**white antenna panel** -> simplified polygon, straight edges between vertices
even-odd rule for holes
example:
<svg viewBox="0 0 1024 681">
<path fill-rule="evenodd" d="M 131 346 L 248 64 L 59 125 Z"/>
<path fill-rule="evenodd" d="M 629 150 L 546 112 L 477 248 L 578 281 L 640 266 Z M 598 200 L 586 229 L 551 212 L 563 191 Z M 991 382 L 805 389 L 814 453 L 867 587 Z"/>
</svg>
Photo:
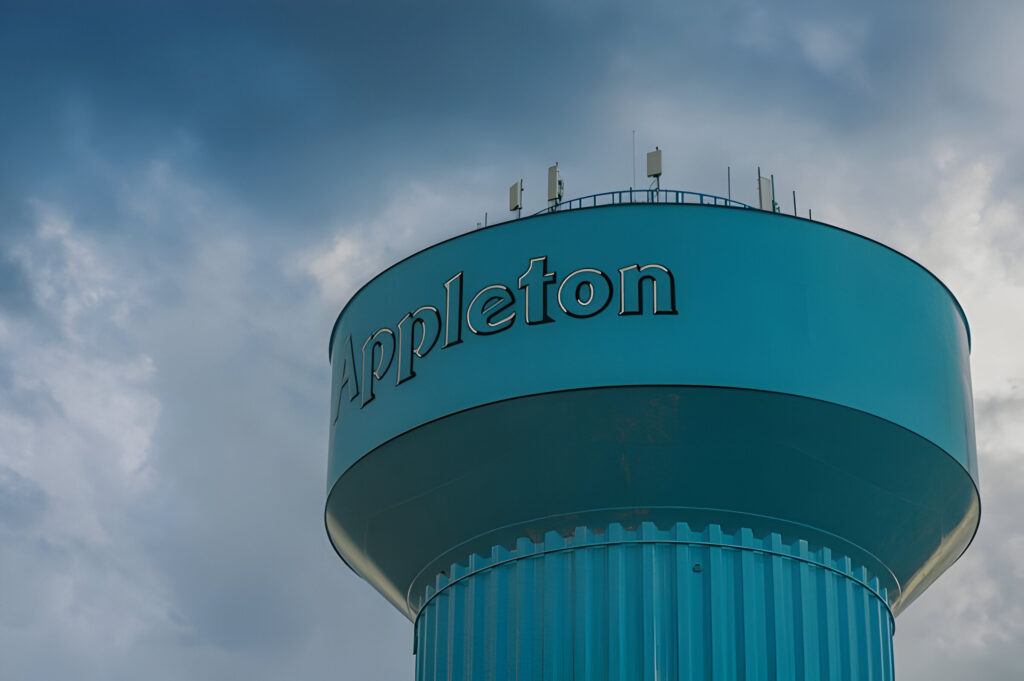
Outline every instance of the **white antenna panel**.
<svg viewBox="0 0 1024 681">
<path fill-rule="evenodd" d="M 521 179 L 511 185 L 509 191 L 509 211 L 521 210 L 522 206 L 523 180 Z"/>
<path fill-rule="evenodd" d="M 658 147 L 653 151 L 646 154 L 647 177 L 660 177 L 662 174 L 662 151 Z"/>
<path fill-rule="evenodd" d="M 564 187 L 562 180 L 561 180 L 557 162 L 555 165 L 548 168 L 548 201 L 560 201 L 563 195 Z"/>
<path fill-rule="evenodd" d="M 774 211 L 774 203 L 772 187 L 770 178 L 759 176 L 759 207 L 763 210 Z"/>
</svg>

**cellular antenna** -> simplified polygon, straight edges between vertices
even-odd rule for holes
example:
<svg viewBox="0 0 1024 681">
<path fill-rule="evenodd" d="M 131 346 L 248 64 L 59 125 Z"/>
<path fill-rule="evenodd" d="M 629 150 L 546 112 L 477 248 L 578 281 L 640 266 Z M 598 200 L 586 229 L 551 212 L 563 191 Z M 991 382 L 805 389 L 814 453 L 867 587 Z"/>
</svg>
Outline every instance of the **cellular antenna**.
<svg viewBox="0 0 1024 681">
<path fill-rule="evenodd" d="M 564 184 L 560 176 L 557 161 L 554 165 L 548 168 L 548 189 L 547 196 L 549 203 L 549 209 L 553 210 L 561 200 L 564 192 Z"/>
<path fill-rule="evenodd" d="M 759 209 L 777 213 L 777 204 L 775 203 L 773 175 L 769 177 L 762 176 L 760 166 L 757 170 L 758 178 Z"/>
<path fill-rule="evenodd" d="M 657 145 L 655 150 L 647 153 L 646 159 L 647 173 L 647 177 L 655 177 L 656 188 L 660 194 L 660 177 L 662 173 L 662 152 Z"/>
<path fill-rule="evenodd" d="M 521 217 L 522 201 L 522 194 L 524 190 L 522 178 L 519 181 L 515 182 L 510 186 L 509 193 L 509 211 L 517 211 L 517 218 Z"/>
</svg>

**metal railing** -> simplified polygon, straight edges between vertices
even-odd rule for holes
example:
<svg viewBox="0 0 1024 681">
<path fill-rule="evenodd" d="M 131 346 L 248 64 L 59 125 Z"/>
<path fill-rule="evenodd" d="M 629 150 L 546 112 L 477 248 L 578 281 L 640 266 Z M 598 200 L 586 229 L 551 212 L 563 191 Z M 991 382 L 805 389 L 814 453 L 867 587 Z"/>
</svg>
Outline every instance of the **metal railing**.
<svg viewBox="0 0 1024 681">
<path fill-rule="evenodd" d="M 727 198 L 698 192 L 660 189 L 629 189 L 595 194 L 560 202 L 535 213 L 536 215 L 583 208 L 609 205 L 649 203 L 654 204 L 688 204 L 722 206 L 750 209 L 755 207 Z"/>
</svg>

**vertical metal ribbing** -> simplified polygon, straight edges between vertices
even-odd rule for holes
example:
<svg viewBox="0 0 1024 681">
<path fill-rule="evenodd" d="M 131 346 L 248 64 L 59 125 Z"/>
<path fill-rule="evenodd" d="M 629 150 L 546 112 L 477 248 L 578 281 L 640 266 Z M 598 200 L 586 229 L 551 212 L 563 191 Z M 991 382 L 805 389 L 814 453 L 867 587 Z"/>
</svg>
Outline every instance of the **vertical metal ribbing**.
<svg viewBox="0 0 1024 681">
<path fill-rule="evenodd" d="M 657 679 L 656 667 L 657 663 L 657 638 L 660 633 L 657 620 L 656 599 L 657 575 L 655 571 L 654 552 L 657 545 L 648 541 L 640 545 L 641 569 L 640 573 L 641 581 L 640 589 L 641 595 L 641 656 L 642 679 Z"/>
<path fill-rule="evenodd" d="M 844 655 L 843 653 L 842 667 L 844 672 L 843 681 L 849 681 L 860 677 L 860 670 L 862 663 L 860 653 L 860 648 L 863 636 L 857 625 L 855 609 L 854 583 L 850 580 L 844 580 L 840 587 L 844 597 L 839 599 L 839 606 L 841 622 L 841 634 L 840 639 L 843 644 Z M 849 558 L 843 558 L 844 573 L 853 574 L 853 565 Z"/>
<path fill-rule="evenodd" d="M 672 546 L 675 562 L 673 587 L 675 591 L 676 617 L 676 644 L 677 678 L 692 678 L 690 670 L 690 664 L 692 657 L 691 647 L 693 638 L 689 633 L 688 618 L 690 611 L 690 604 L 686 590 L 687 578 L 683 571 L 688 569 L 688 546 L 684 544 L 677 544 Z"/>
<path fill-rule="evenodd" d="M 754 551 L 744 550 L 739 554 L 740 570 L 737 581 L 742 600 L 742 616 L 740 620 L 742 628 L 742 655 L 739 659 L 743 662 L 745 678 L 751 681 L 761 681 L 768 678 L 769 657 L 766 653 L 769 649 L 767 637 L 768 627 L 764 626 L 768 614 L 765 601 L 767 595 L 763 579 L 765 574 L 765 556 Z M 744 527 L 741 531 L 741 545 L 747 548 L 754 545 L 753 533 Z"/>
<path fill-rule="evenodd" d="M 470 661 L 471 679 L 486 679 L 486 669 L 493 668 L 493 650 L 495 643 L 494 639 L 486 635 L 489 619 L 486 615 L 486 596 L 488 584 L 494 577 L 492 571 L 483 569 L 477 577 L 469 581 L 469 601 L 467 611 L 472 619 L 471 627 L 464 627 L 468 631 L 473 631 L 472 640 L 466 642 Z M 471 570 L 479 570 L 484 566 L 480 564 L 479 556 L 471 556 L 470 566 Z"/>
<path fill-rule="evenodd" d="M 573 632 L 573 657 L 574 681 L 594 677 L 594 661 L 589 652 L 594 646 L 591 630 L 595 619 L 592 606 L 595 599 L 590 568 L 592 561 L 576 560 L 573 566 L 574 572 L 573 576 L 575 587 L 574 593 Z M 576 534 L 577 540 L 585 538 L 585 528 L 577 528 Z"/>
<path fill-rule="evenodd" d="M 836 573 L 826 571 L 822 576 L 822 583 L 820 600 L 823 604 L 823 615 L 827 617 L 831 616 L 834 620 L 828 627 L 826 660 L 828 661 L 825 678 L 837 679 L 841 678 L 842 670 L 842 654 L 840 636 L 840 632 L 843 621 L 838 599 L 839 577 Z M 832 552 L 827 546 L 820 550 L 820 563 L 830 566 L 833 562 Z"/>
<path fill-rule="evenodd" d="M 468 587 L 466 581 L 457 581 L 447 591 L 449 596 L 447 626 L 447 637 L 452 643 L 447 669 L 448 678 L 453 679 L 469 678 L 466 659 L 470 652 L 471 633 L 474 622 L 466 620 L 465 605 L 466 600 L 464 596 Z M 460 576 L 453 568 L 453 578 Z"/>
<path fill-rule="evenodd" d="M 628 627 L 627 598 L 627 589 L 631 591 L 626 563 L 626 553 L 630 547 L 621 543 L 624 534 L 619 525 L 608 529 L 609 541 L 615 542 L 608 547 L 608 570 L 606 574 L 609 597 L 609 616 L 605 633 L 609 648 L 609 677 L 619 679 L 630 678 L 629 661 L 629 643 L 630 631 Z"/>
<path fill-rule="evenodd" d="M 499 681 L 608 681 L 627 678 L 654 681 L 673 679 L 838 679 L 891 681 L 892 677 L 892 620 L 882 587 L 864 569 L 826 547 L 814 548 L 799 540 L 784 540 L 778 533 L 757 539 L 748 529 L 728 534 L 715 525 L 696 533 L 683 523 L 665 531 L 648 524 L 634 530 L 614 525 L 599 533 L 583 528 L 565 538 L 553 533 L 536 543 L 521 539 L 513 552 L 497 546 L 486 556 L 473 556 L 441 576 L 429 590 L 416 622 L 417 681 L 454 681 L 488 679 Z"/>
<path fill-rule="evenodd" d="M 507 597 L 510 587 L 509 570 L 494 570 L 488 589 L 487 612 L 493 613 L 488 619 L 488 635 L 493 638 L 493 661 L 484 679 L 511 678 L 511 673 L 514 648 L 514 642 L 509 634 L 509 622 L 515 620 L 513 605 L 508 602 Z M 506 558 L 509 553 L 502 547 L 493 547 L 492 552 L 492 562 L 496 563 Z"/>
<path fill-rule="evenodd" d="M 778 663 L 776 673 L 776 679 L 797 678 L 797 662 L 795 640 L 793 629 L 796 615 L 794 606 L 792 576 L 790 569 L 790 561 L 785 559 L 783 553 L 787 548 L 783 543 L 780 535 L 773 533 L 770 537 L 770 549 L 772 557 L 773 595 L 776 608 L 774 612 L 774 628 L 775 647 Z"/>
<path fill-rule="evenodd" d="M 449 591 L 442 591 L 435 599 L 437 606 L 433 615 L 433 632 L 430 631 L 431 627 L 429 621 L 427 626 L 429 639 L 432 638 L 434 658 L 432 679 L 448 679 L 448 666 L 452 650 L 450 645 L 451 639 L 448 624 L 448 603 L 450 596 Z M 434 636 L 429 636 L 431 632 Z"/>
<path fill-rule="evenodd" d="M 815 679 L 822 678 L 820 671 L 819 649 L 822 637 L 819 629 L 816 596 L 809 562 L 810 558 L 806 541 L 800 540 L 797 544 L 797 555 L 801 560 L 793 564 L 797 574 L 797 586 L 796 593 L 799 600 L 800 643 L 803 664 L 798 666 L 799 679 Z"/>
<path fill-rule="evenodd" d="M 733 614 L 731 604 L 727 602 L 730 586 L 722 549 L 719 545 L 711 545 L 709 549 L 709 560 L 702 572 L 708 585 L 707 591 L 710 596 L 710 636 L 712 655 L 710 667 L 711 677 L 715 681 L 725 681 L 736 678 L 735 671 L 732 667 L 736 656 L 728 647 L 733 638 L 729 629 L 733 622 Z M 707 542 L 720 545 L 722 539 L 720 527 L 708 528 Z M 717 575 L 716 579 L 707 579 L 712 575 Z"/>
</svg>

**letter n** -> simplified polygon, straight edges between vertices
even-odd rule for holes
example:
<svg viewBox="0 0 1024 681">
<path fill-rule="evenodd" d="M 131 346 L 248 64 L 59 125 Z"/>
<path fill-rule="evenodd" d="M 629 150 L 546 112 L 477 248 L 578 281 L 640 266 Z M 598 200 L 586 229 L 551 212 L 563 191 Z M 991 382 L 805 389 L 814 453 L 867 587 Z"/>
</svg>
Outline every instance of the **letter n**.
<svg viewBox="0 0 1024 681">
<path fill-rule="evenodd" d="M 644 313 L 644 282 L 650 282 L 650 297 L 654 314 L 677 314 L 674 277 L 666 267 L 654 263 L 643 266 L 635 265 L 620 268 L 620 308 L 619 315 L 639 315 Z"/>
</svg>

